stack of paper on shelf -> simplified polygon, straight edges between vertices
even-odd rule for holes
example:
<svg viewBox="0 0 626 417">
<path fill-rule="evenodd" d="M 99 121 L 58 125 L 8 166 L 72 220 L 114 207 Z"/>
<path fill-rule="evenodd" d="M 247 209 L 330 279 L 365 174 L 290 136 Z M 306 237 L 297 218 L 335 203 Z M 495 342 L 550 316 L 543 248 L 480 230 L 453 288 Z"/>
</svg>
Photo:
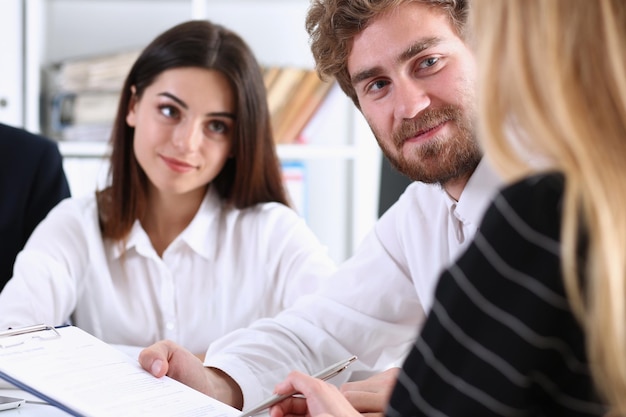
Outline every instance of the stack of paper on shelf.
<svg viewBox="0 0 626 417">
<path fill-rule="evenodd" d="M 139 53 L 137 50 L 93 57 L 67 60 L 53 65 L 48 69 L 47 89 L 45 111 L 44 133 L 59 140 L 90 141 L 108 141 L 115 115 L 123 82 Z M 297 143 L 302 131 L 326 97 L 334 82 L 321 80 L 315 70 L 291 66 L 269 66 L 264 68 L 263 76 L 267 91 L 267 97 L 275 139 L 279 143 Z"/>
<path fill-rule="evenodd" d="M 115 115 L 123 82 L 139 53 L 138 51 L 130 51 L 91 57 L 68 60 L 52 65 L 48 70 L 44 131 L 47 135 L 60 140 L 103 141 L 108 140 Z"/>
<path fill-rule="evenodd" d="M 59 89 L 66 91 L 114 91 L 120 88 L 133 63 L 139 55 L 139 51 L 129 51 L 79 59 L 72 59 L 59 63 Z"/>
</svg>

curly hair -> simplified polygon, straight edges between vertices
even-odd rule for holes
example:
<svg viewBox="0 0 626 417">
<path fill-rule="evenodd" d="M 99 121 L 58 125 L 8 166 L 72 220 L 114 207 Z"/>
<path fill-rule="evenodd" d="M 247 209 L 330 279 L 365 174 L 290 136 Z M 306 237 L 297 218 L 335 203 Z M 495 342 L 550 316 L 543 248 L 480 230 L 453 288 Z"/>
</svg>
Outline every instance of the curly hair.
<svg viewBox="0 0 626 417">
<path fill-rule="evenodd" d="M 316 64 L 316 68 L 321 78 L 335 78 L 342 89 L 358 108 L 360 108 L 356 94 L 351 82 L 347 67 L 347 62 L 351 49 L 353 38 L 367 27 L 372 19 L 402 4 L 412 2 L 418 2 L 444 10 L 449 15 L 452 26 L 459 35 L 464 39 L 469 8 L 468 0 L 312 0 L 306 19 L 306 29 L 310 37 L 310 45 Z"/>
</svg>

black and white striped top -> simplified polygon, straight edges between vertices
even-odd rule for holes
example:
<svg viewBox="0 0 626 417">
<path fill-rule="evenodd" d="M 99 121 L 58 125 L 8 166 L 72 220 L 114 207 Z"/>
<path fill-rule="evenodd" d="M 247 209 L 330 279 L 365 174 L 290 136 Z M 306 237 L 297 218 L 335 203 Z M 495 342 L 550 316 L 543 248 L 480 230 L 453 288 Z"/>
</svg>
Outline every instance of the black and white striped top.
<svg viewBox="0 0 626 417">
<path fill-rule="evenodd" d="M 571 312 L 565 294 L 560 265 L 560 238 L 561 204 L 564 183 L 562 175 L 552 174 L 532 177 L 510 186 L 498 194 L 485 216 L 472 244 L 456 263 L 443 274 L 437 287 L 434 304 L 420 337 L 415 343 L 400 374 L 387 411 L 389 416 L 601 416 L 607 411 L 597 400 L 587 362 L 582 329 Z"/>
</svg>

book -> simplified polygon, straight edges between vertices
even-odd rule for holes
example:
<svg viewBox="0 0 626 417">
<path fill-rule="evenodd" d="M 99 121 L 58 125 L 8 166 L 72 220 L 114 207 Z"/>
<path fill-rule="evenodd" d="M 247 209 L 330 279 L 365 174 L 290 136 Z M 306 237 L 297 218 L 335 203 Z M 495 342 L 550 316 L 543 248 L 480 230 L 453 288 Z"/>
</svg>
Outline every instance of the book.
<svg viewBox="0 0 626 417">
<path fill-rule="evenodd" d="M 283 181 L 288 194 L 291 205 L 301 217 L 307 219 L 307 203 L 306 180 L 306 168 L 304 163 L 300 161 L 286 161 L 281 163 Z"/>
<path fill-rule="evenodd" d="M 149 416 L 195 417 L 200 415 L 210 417 L 235 417 L 241 412 L 168 377 L 156 378 L 141 368 L 138 362 L 121 351 L 74 326 L 56 328 L 48 326 L 33 326 L 29 328 L 12 330 L 0 333 L 0 378 L 74 416 L 109 417 L 124 415 L 136 417 Z"/>
<path fill-rule="evenodd" d="M 313 141 L 316 145 L 327 144 L 338 144 L 332 139 L 337 132 L 333 132 L 333 125 L 341 125 L 344 121 L 342 120 L 346 112 L 346 107 L 350 106 L 350 110 L 353 110 L 353 106 L 347 102 L 344 94 L 337 82 L 333 82 L 325 96 L 297 136 L 296 141 L 297 144 L 304 144 Z"/>
<path fill-rule="evenodd" d="M 268 92 L 271 88 L 274 82 L 277 78 L 279 73 L 280 73 L 281 67 L 276 66 L 273 66 L 269 67 L 264 67 L 263 70 L 263 76 L 265 87 Z"/>
<path fill-rule="evenodd" d="M 307 69 L 288 66 L 282 68 L 272 83 L 267 95 L 268 105 L 270 113 L 272 126 L 275 133 L 278 126 L 280 126 L 282 117 L 301 81 L 307 73 Z M 275 134 L 275 140 L 278 140 Z"/>
<path fill-rule="evenodd" d="M 325 99 L 333 84 L 333 82 L 321 80 L 316 71 L 310 70 L 305 76 L 291 98 L 288 106 L 276 127 L 275 134 L 278 143 L 297 143 L 299 135 Z"/>
</svg>

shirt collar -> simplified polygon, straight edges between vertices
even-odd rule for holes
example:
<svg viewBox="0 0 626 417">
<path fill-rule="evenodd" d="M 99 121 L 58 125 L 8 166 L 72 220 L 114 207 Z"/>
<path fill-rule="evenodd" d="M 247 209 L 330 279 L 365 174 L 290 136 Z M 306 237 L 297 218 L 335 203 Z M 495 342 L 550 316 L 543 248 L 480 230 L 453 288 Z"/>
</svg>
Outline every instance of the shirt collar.
<svg viewBox="0 0 626 417">
<path fill-rule="evenodd" d="M 503 183 L 502 179 L 493 169 L 486 159 L 482 158 L 472 175 L 465 186 L 458 202 L 448 196 L 448 204 L 450 207 L 454 204 L 456 205 L 455 212 L 459 219 L 465 224 L 474 224 L 477 228 L 487 208 L 495 194 Z"/>
<path fill-rule="evenodd" d="M 167 249 L 174 248 L 178 245 L 185 244 L 198 254 L 206 259 L 211 259 L 216 251 L 216 240 L 209 237 L 211 228 L 216 224 L 218 215 L 221 210 L 222 202 L 216 191 L 210 186 L 196 214 L 188 226 L 174 240 Z M 135 220 L 127 239 L 125 245 L 114 245 L 112 249 L 114 258 L 119 258 L 125 252 L 135 248 L 137 252 L 145 256 L 157 255 L 156 254 L 148 236 L 138 220 Z"/>
</svg>

